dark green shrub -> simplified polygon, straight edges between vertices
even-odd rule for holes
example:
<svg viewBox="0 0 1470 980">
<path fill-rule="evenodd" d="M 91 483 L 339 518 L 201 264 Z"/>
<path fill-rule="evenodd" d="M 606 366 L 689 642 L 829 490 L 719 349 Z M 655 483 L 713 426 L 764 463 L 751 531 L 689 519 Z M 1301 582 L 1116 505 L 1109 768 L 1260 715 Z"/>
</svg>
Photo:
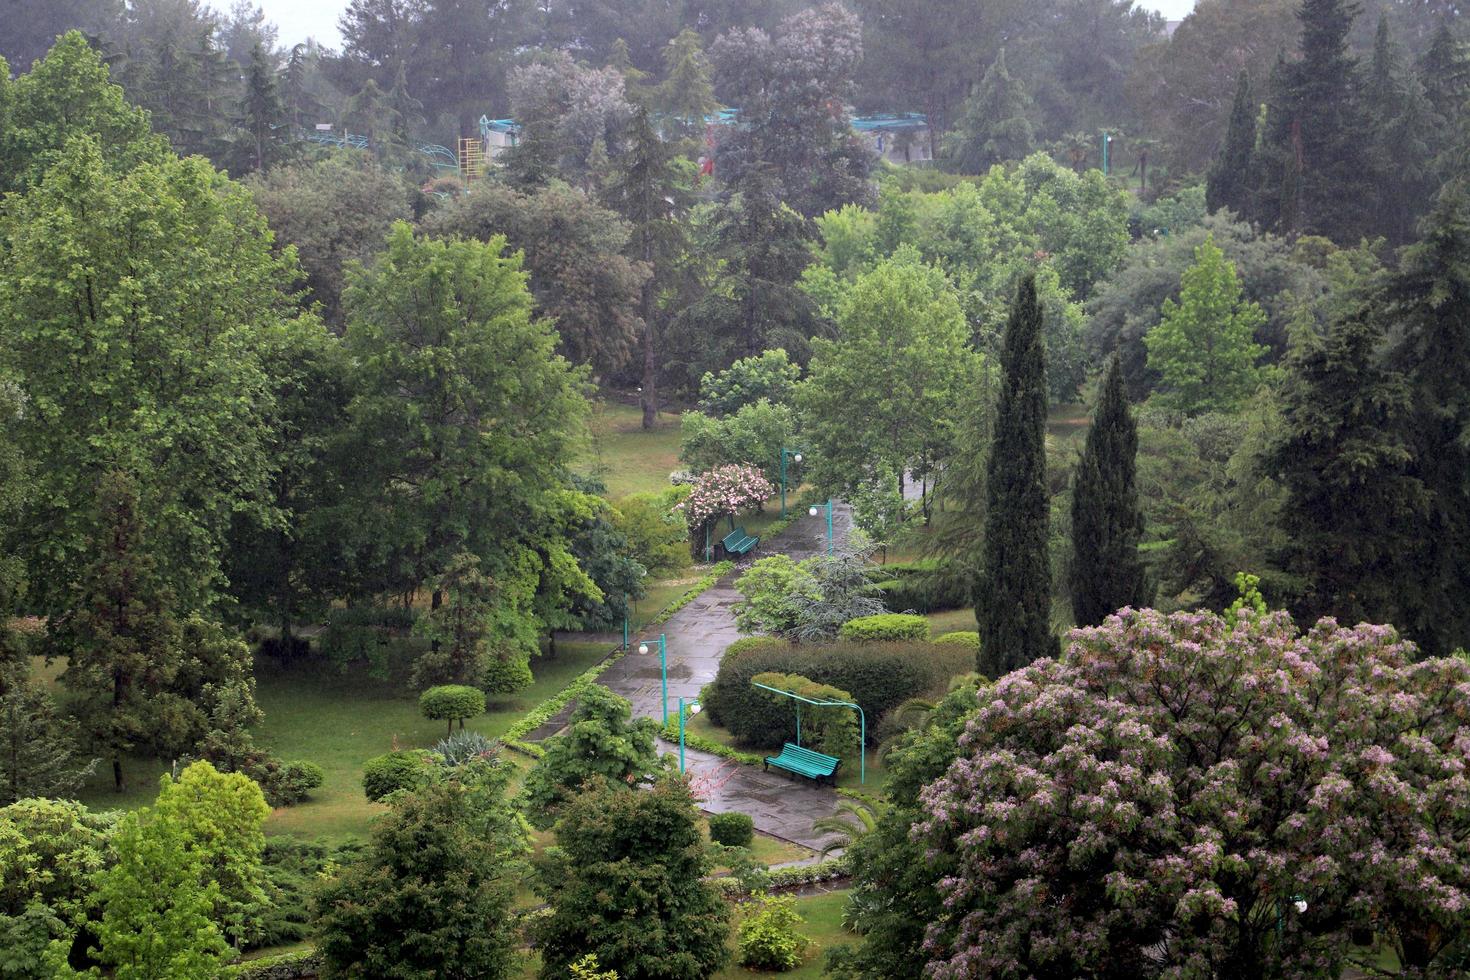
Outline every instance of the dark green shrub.
<svg viewBox="0 0 1470 980">
<path fill-rule="evenodd" d="M 874 573 L 883 579 L 874 586 L 882 592 L 882 601 L 889 610 L 896 612 L 912 611 L 920 614 L 966 608 L 972 604 L 972 584 L 968 578 L 950 566 L 931 561 L 907 563 L 897 563 L 881 566 Z"/>
<path fill-rule="evenodd" d="M 486 699 L 483 692 L 473 687 L 452 684 L 432 687 L 424 691 L 419 697 L 419 706 L 425 717 L 434 720 L 447 720 L 448 734 L 452 734 L 455 720 L 463 730 L 465 719 L 482 714 L 486 707 Z"/>
<path fill-rule="evenodd" d="M 400 750 L 375 757 L 364 763 L 363 784 L 365 795 L 370 801 L 377 802 L 399 789 L 413 790 L 425 785 L 435 777 L 437 768 L 425 752 L 415 750 Z"/>
<path fill-rule="evenodd" d="M 853 619 L 843 624 L 839 631 L 839 639 L 860 642 L 897 642 L 929 639 L 929 622 L 922 616 L 897 613 L 886 613 Z"/>
<path fill-rule="evenodd" d="M 413 611 L 399 606 L 385 607 L 365 606 L 331 610 L 326 616 L 324 628 L 317 641 L 317 648 L 321 656 L 343 673 L 354 665 L 367 664 L 369 675 L 381 679 L 387 676 L 390 657 L 390 645 L 396 636 L 401 636 L 412 628 L 415 617 Z"/>
<path fill-rule="evenodd" d="M 735 812 L 712 814 L 708 819 L 710 837 L 713 842 L 731 847 L 749 847 L 753 839 L 753 819 L 747 814 Z"/>
<path fill-rule="evenodd" d="M 773 748 L 796 738 L 794 705 L 777 703 L 768 693 L 752 687 L 751 678 L 762 672 L 796 674 L 849 691 L 867 715 L 869 744 L 882 715 L 909 698 L 945 691 L 952 676 L 974 669 L 974 653 L 960 645 L 923 642 L 889 643 L 838 642 L 807 645 L 751 645 L 725 654 L 715 680 L 703 690 L 702 702 L 713 723 L 724 726 L 740 745 Z"/>
<path fill-rule="evenodd" d="M 308 761 L 283 761 L 267 773 L 265 778 L 256 777 L 261 784 L 269 804 L 274 807 L 292 806 L 306 799 L 310 791 L 323 785 L 325 776 L 320 766 Z"/>
</svg>

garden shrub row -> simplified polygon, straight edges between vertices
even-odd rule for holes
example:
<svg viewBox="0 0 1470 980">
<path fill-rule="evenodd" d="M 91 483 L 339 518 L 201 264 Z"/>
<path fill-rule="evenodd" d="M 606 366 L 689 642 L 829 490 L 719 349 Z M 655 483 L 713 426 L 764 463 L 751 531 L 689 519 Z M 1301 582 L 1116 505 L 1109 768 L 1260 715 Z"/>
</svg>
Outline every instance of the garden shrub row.
<svg viewBox="0 0 1470 980">
<path fill-rule="evenodd" d="M 848 621 L 841 626 L 838 633 L 839 639 L 860 642 L 890 642 L 921 641 L 929 639 L 930 629 L 929 623 L 923 616 L 891 612 L 882 614 L 859 617 Z"/>
<path fill-rule="evenodd" d="M 766 672 L 797 674 L 847 691 L 866 711 L 870 744 L 881 716 L 911 697 L 944 691 L 952 677 L 974 669 L 974 653 L 963 644 L 919 642 L 895 643 L 861 643 L 846 641 L 796 646 L 774 638 L 744 638 L 728 647 L 715 680 L 704 688 L 700 699 L 712 722 L 726 728 L 739 745 L 772 749 L 796 738 L 794 706 L 779 704 L 765 692 L 750 686 L 753 676 Z"/>
<path fill-rule="evenodd" d="M 315 949 L 304 949 L 268 956 L 242 964 L 233 975 L 239 980 L 302 980 L 320 976 L 325 967 L 324 957 Z"/>
<path fill-rule="evenodd" d="M 914 612 L 922 614 L 970 607 L 973 601 L 970 581 L 951 566 L 932 561 L 922 561 L 909 563 L 895 563 L 879 566 L 874 569 L 874 577 L 882 576 L 874 586 L 883 593 L 882 601 L 889 610 L 896 612 Z"/>
</svg>

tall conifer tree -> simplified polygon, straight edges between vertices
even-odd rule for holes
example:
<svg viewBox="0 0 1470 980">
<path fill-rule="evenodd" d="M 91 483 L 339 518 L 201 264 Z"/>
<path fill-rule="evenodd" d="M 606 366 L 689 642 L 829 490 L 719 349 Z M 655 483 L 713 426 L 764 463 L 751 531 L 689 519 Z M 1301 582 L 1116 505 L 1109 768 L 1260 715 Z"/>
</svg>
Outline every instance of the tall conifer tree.
<svg viewBox="0 0 1470 980">
<path fill-rule="evenodd" d="M 1137 550 L 1144 526 L 1135 480 L 1137 429 L 1125 393 L 1119 356 L 1115 353 L 1109 360 L 1092 423 L 1075 475 L 1072 500 L 1072 554 L 1070 588 L 1074 619 L 1078 626 L 1096 625 L 1117 609 L 1146 602 L 1143 564 Z"/>
<path fill-rule="evenodd" d="M 1233 107 L 1224 144 L 1208 175 L 1206 195 L 1208 209 L 1212 212 L 1226 207 L 1238 215 L 1247 215 L 1250 170 L 1257 134 L 1257 109 L 1248 72 L 1243 68 L 1239 73 Z"/>
<path fill-rule="evenodd" d="M 1397 561 L 1410 544 L 1405 538 L 1410 516 L 1422 510 L 1423 488 L 1410 474 L 1411 457 L 1402 427 L 1410 403 L 1404 376 L 1380 364 L 1381 329 L 1366 308 L 1330 324 L 1324 338 L 1311 337 L 1293 352 L 1281 395 L 1284 432 L 1268 456 L 1267 469 L 1286 489 L 1280 521 L 1289 541 L 1282 565 L 1303 579 L 1305 589 L 1294 611 L 1304 623 L 1332 614 L 1344 623 L 1397 621 Z"/>
<path fill-rule="evenodd" d="M 1023 159 L 1031 150 L 1035 141 L 1030 117 L 1034 110 L 1034 105 L 1021 84 L 1007 69 L 1004 49 L 1002 49 L 964 105 L 962 118 L 958 127 L 945 141 L 945 154 L 961 173 L 983 174 L 994 164 Z"/>
<path fill-rule="evenodd" d="M 1049 502 L 1046 485 L 1045 430 L 1047 403 L 1042 309 L 1037 296 L 1035 276 L 1028 274 L 1022 281 L 1007 324 L 1002 355 L 1002 383 L 988 468 L 986 533 L 975 599 L 981 644 L 978 665 L 981 673 L 994 678 L 1058 651 L 1060 645 L 1050 628 L 1051 578 L 1048 549 Z"/>
<path fill-rule="evenodd" d="M 1415 458 L 1412 472 L 1423 483 L 1428 498 L 1421 524 L 1410 537 L 1413 549 L 1405 556 L 1400 588 L 1406 610 L 1399 625 L 1430 655 L 1441 655 L 1470 643 L 1470 607 L 1463 598 L 1470 593 L 1470 380 L 1464 368 L 1470 361 L 1470 195 L 1463 179 L 1446 186 L 1424 224 L 1422 240 L 1404 252 L 1399 273 L 1390 284 L 1385 312 L 1387 331 L 1402 338 L 1396 353 L 1396 365 L 1406 373 L 1413 403 L 1408 422 L 1409 442 Z"/>
</svg>

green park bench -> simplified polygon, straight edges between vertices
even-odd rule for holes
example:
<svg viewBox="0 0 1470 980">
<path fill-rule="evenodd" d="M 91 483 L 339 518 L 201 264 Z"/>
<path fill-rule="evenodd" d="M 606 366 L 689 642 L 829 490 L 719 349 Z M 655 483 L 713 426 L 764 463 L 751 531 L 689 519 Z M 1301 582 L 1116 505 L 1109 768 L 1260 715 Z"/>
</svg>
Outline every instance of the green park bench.
<svg viewBox="0 0 1470 980">
<path fill-rule="evenodd" d="M 734 555 L 744 555 L 753 550 L 759 543 L 759 537 L 749 535 L 743 527 L 737 527 L 722 539 L 722 544 L 727 553 Z"/>
<path fill-rule="evenodd" d="M 773 766 L 795 774 L 806 776 L 819 782 L 823 779 L 829 779 L 835 786 L 835 774 L 841 759 L 821 753 L 790 743 L 786 743 L 778 756 L 765 756 L 764 767 L 767 771 Z"/>
</svg>

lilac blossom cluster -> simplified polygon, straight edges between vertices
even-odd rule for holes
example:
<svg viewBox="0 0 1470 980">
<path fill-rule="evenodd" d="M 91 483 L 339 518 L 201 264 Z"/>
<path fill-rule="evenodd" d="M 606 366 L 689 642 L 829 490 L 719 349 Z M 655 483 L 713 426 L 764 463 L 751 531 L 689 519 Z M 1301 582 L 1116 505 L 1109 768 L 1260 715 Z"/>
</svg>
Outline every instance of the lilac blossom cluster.
<svg viewBox="0 0 1470 980">
<path fill-rule="evenodd" d="M 1233 626 L 1216 614 L 1124 609 L 1098 627 L 1072 631 L 1061 660 L 1041 659 L 985 688 L 948 773 L 925 789 L 915 837 L 935 853 L 955 855 L 957 870 L 939 883 L 946 914 L 928 930 L 929 976 L 946 979 L 990 976 L 1336 976 L 1353 961 L 1373 963 L 1390 947 L 1407 977 L 1463 975 L 1470 901 L 1470 666 L 1458 658 L 1415 660 L 1415 649 L 1388 626 L 1345 627 L 1327 618 L 1303 634 L 1285 613 L 1241 612 Z"/>
<path fill-rule="evenodd" d="M 724 516 L 737 514 L 742 510 L 758 506 L 775 494 L 775 488 L 757 467 L 741 464 L 732 464 L 714 468 L 700 475 L 687 498 L 679 506 L 684 512 L 689 528 L 698 528 L 707 522 Z"/>
</svg>

